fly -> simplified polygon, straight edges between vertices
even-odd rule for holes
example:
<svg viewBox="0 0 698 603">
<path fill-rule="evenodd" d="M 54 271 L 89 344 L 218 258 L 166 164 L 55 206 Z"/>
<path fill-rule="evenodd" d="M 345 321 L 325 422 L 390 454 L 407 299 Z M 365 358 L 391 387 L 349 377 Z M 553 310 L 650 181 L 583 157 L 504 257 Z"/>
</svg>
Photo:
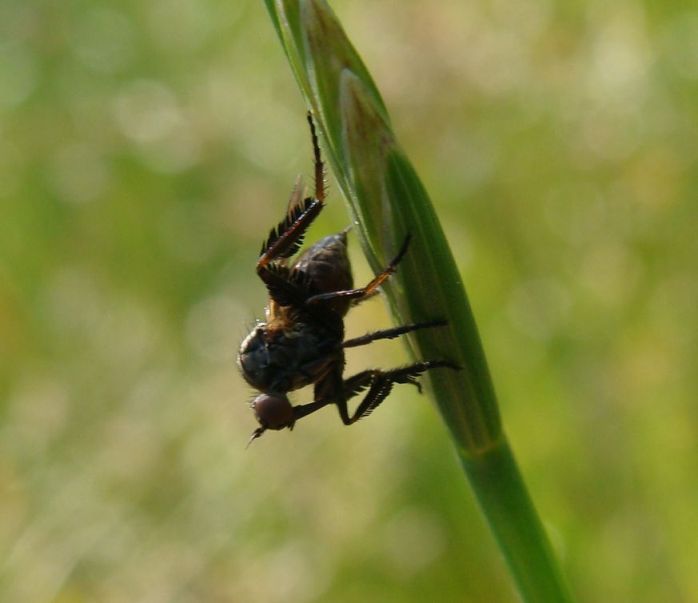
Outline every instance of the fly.
<svg viewBox="0 0 698 603">
<path fill-rule="evenodd" d="M 446 325 L 444 320 L 433 320 L 376 331 L 351 339 L 345 339 L 343 318 L 351 307 L 378 293 L 378 289 L 394 272 L 407 251 L 410 239 L 408 234 L 392 261 L 364 287 L 355 289 L 347 249 L 347 230 L 325 237 L 310 247 L 291 265 L 288 260 L 300 250 L 306 230 L 320 213 L 325 204 L 324 165 L 312 116 L 308 113 L 314 160 L 315 191 L 312 197 L 303 197 L 303 188 L 299 178 L 291 194 L 286 215 L 263 243 L 255 270 L 267 288 L 269 299 L 265 312 L 266 321 L 258 323 L 241 344 L 237 360 L 243 376 L 250 385 L 261 392 L 251 403 L 259 426 L 253 433 L 250 442 L 259 437 L 267 430 L 292 429 L 297 421 L 330 404 L 336 405 L 343 424 L 350 425 L 370 414 L 386 399 L 395 384 L 410 383 L 422 390 L 417 378 L 427 370 L 443 367 L 458 369 L 454 363 L 443 360 L 418 362 L 389 370 L 367 369 L 345 379 L 345 349 L 365 345 L 377 340 L 393 338 L 420 329 Z M 314 400 L 310 403 L 293 406 L 287 396 L 288 392 L 314 384 Z M 362 392 L 367 392 L 353 413 L 349 412 L 348 401 Z"/>
</svg>

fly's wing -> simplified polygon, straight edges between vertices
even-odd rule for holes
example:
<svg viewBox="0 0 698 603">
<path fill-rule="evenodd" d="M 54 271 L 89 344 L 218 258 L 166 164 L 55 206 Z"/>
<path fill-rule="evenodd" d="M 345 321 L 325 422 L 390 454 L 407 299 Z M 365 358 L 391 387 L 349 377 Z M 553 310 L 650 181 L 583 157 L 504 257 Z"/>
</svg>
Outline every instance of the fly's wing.
<svg viewBox="0 0 698 603">
<path fill-rule="evenodd" d="M 300 212 L 304 204 L 304 196 L 305 188 L 302 175 L 298 175 L 294 184 L 287 206 L 287 220 L 292 221 L 294 215 Z M 288 265 L 288 257 L 283 257 L 276 260 L 280 265 Z M 298 247 L 300 247 L 302 243 L 302 237 L 298 243 Z"/>
<path fill-rule="evenodd" d="M 323 207 L 321 202 L 310 197 L 303 198 L 303 187 L 302 180 L 299 176 L 296 181 L 289 200 L 286 216 L 279 222 L 277 226 L 271 229 L 267 238 L 263 243 L 257 265 L 258 273 L 271 263 L 276 263 L 280 265 L 285 265 L 287 260 L 299 250 L 303 243 L 305 231 L 319 213 Z"/>
<path fill-rule="evenodd" d="M 294 186 L 289 199 L 287 207 L 287 214 L 292 214 L 294 209 L 299 206 L 303 200 L 304 188 L 303 178 L 302 175 L 298 175 L 294 184 Z"/>
<path fill-rule="evenodd" d="M 291 268 L 280 262 L 274 262 L 265 267 L 263 275 L 263 279 L 265 283 L 269 294 L 272 300 L 281 306 L 290 306 L 299 309 L 303 308 L 307 299 L 313 295 L 316 290 L 305 272 Z"/>
</svg>

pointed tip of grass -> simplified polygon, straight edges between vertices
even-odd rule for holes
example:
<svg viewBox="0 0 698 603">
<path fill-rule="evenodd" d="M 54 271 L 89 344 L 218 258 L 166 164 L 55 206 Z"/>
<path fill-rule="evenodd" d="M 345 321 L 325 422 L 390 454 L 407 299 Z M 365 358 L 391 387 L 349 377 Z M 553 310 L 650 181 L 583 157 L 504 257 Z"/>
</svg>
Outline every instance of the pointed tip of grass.
<svg viewBox="0 0 698 603">
<path fill-rule="evenodd" d="M 350 205 L 358 216 L 362 234 L 372 268 L 377 271 L 386 260 L 389 250 L 394 249 L 397 236 L 385 207 L 383 174 L 388 153 L 396 144 L 393 133 L 363 82 L 352 70 L 346 68 L 341 71 L 339 90 L 341 137 L 340 151 L 346 172 L 345 176 L 355 197 Z"/>
<path fill-rule="evenodd" d="M 311 62 L 318 87 L 316 91 L 320 98 L 336 100 L 339 93 L 338 79 L 345 68 L 351 71 L 360 79 L 385 121 L 389 121 L 387 110 L 376 85 L 366 66 L 350 41 L 337 17 L 325 0 L 299 0 L 301 22 L 303 27 L 307 64 Z M 326 80 L 323 75 L 330 75 Z M 320 94 L 321 89 L 325 94 Z M 334 106 L 339 106 L 335 101 Z"/>
</svg>

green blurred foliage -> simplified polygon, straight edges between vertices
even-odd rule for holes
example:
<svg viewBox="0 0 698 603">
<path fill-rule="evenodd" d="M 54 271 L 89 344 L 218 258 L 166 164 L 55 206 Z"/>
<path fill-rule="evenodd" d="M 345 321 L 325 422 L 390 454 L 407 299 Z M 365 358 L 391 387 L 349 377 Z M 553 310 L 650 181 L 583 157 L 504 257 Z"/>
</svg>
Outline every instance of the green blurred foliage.
<svg viewBox="0 0 698 603">
<path fill-rule="evenodd" d="M 330 410 L 304 422 L 292 433 L 271 433 L 245 451 L 254 420 L 245 402 L 252 396 L 233 365 L 239 340 L 264 305 L 264 291 L 252 273 L 259 242 L 282 213 L 296 173 L 311 171 L 309 143 L 299 95 L 261 2 L 206 0 L 6 2 L 0 5 L 0 600 L 22 603 L 107 601 L 421 602 L 512 601 L 516 598 L 433 409 L 414 392 L 401 389 L 370 419 L 346 430 Z M 696 220 L 698 88 L 698 12 L 679 3 L 507 1 L 339 0 L 332 3 L 385 95 L 397 131 L 436 203 L 468 287 L 501 401 L 503 418 L 524 474 L 580 601 L 698 601 L 698 481 Z M 381 343 L 350 358 L 350 367 L 399 364 L 406 357 L 398 343 Z M 355 311 L 347 326 L 356 334 L 388 324 L 384 306 L 377 300 Z M 337 192 L 310 235 L 317 237 L 346 225 L 347 217 Z M 357 281 L 370 276 L 354 245 Z"/>
</svg>

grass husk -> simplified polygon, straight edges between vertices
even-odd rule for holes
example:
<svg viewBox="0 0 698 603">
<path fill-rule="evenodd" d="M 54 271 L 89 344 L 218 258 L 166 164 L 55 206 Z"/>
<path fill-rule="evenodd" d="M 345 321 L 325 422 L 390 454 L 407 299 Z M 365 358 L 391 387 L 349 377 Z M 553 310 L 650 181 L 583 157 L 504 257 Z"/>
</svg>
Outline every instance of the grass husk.
<svg viewBox="0 0 698 603">
<path fill-rule="evenodd" d="M 462 365 L 462 371 L 439 371 L 439 378 L 431 380 L 432 395 L 454 442 L 464 470 L 523 599 L 532 602 L 563 602 L 572 600 L 502 428 L 495 392 L 471 308 L 449 247 L 427 193 L 393 133 L 387 110 L 374 81 L 331 10 L 324 0 L 264 0 L 302 94 L 315 118 L 324 141 L 325 151 L 358 229 L 366 257 L 374 270 L 379 271 L 394 254 L 408 233 L 412 236 L 411 249 L 385 291 L 395 317 L 402 324 L 438 318 L 448 319 L 448 329 L 418 331 L 410 340 L 414 357 L 434 359 L 445 358 Z"/>
</svg>

